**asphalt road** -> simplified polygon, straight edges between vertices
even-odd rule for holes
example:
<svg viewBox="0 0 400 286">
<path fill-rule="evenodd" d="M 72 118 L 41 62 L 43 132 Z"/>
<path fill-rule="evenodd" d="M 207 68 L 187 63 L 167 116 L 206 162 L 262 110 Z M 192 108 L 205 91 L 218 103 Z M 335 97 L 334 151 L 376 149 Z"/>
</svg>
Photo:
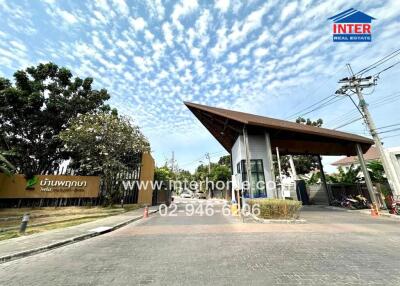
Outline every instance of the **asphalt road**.
<svg viewBox="0 0 400 286">
<path fill-rule="evenodd" d="M 307 219 L 307 223 L 299 225 L 243 223 L 237 218 L 227 217 L 222 214 L 222 205 L 217 203 L 211 207 L 214 211 L 214 216 L 207 216 L 203 205 L 203 216 L 196 202 L 178 203 L 175 213 L 171 207 L 165 217 L 162 213 L 132 224 L 108 234 L 33 256 L 6 263 L 0 265 L 0 285 L 231 285 L 235 284 L 254 285 L 400 285 L 400 223 L 391 219 L 371 218 L 365 215 L 348 213 L 314 208 L 307 208 L 302 216 Z M 188 203 L 194 206 L 194 215 Z"/>
</svg>

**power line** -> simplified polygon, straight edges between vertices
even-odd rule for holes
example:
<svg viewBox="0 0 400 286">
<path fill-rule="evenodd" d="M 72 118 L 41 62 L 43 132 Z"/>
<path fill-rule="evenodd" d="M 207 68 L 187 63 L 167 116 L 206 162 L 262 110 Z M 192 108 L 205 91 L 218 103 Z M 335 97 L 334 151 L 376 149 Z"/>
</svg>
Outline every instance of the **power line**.
<svg viewBox="0 0 400 286">
<path fill-rule="evenodd" d="M 392 181 L 393 175 L 390 166 L 391 162 L 386 158 L 381 140 L 379 135 L 376 131 L 376 127 L 368 108 L 368 104 L 366 102 L 362 93 L 362 89 L 374 86 L 377 84 L 377 78 L 373 78 L 372 76 L 363 77 L 355 75 L 351 72 L 349 77 L 344 78 L 338 81 L 343 85 L 340 89 L 335 92 L 338 94 L 346 94 L 348 90 L 350 90 L 356 93 L 358 97 L 359 101 L 359 107 L 361 108 L 364 120 L 369 129 L 374 141 L 376 147 L 379 151 L 380 156 L 383 164 L 384 170 L 389 182 L 391 188 L 395 188 L 393 190 L 395 194 L 400 192 L 397 187 L 393 185 Z M 374 193 L 372 183 L 367 170 L 365 164 L 362 159 L 362 151 L 360 145 L 357 145 L 357 151 L 360 158 L 361 165 L 363 169 L 368 190 L 372 198 L 374 197 Z M 363 72 L 364 73 L 388 60 L 391 56 L 387 56 L 386 59 L 382 60 L 368 69 L 364 69 Z M 382 133 L 393 132 L 391 131 L 400 130 L 400 128 L 395 129 L 381 132 Z M 350 65 L 351 64 L 347 64 L 348 68 L 351 70 Z M 376 202 L 376 198 L 373 203 L 374 205 Z M 398 51 L 400 52 L 400 48 Z"/>
<path fill-rule="evenodd" d="M 327 102 L 323 103 L 320 105 L 309 111 L 298 116 L 298 117 L 302 117 L 309 114 L 313 112 L 324 108 L 339 101 L 343 99 L 336 96 L 334 96 L 334 97 L 328 100 Z"/>
<path fill-rule="evenodd" d="M 400 128 L 396 128 L 394 129 L 386 130 L 381 132 L 377 132 L 378 134 L 391 133 L 389 132 L 399 131 L 400 129 Z"/>
<path fill-rule="evenodd" d="M 400 100 L 400 92 L 396 92 L 392 94 L 391 94 L 370 102 L 371 109 L 373 109 L 381 107 L 389 103 L 391 103 Z M 334 118 L 330 120 L 336 124 L 340 124 L 347 121 L 352 119 L 359 112 L 355 110 L 351 110 L 341 115 L 334 117 Z"/>
<path fill-rule="evenodd" d="M 337 102 L 338 101 L 333 101 L 335 97 L 335 95 L 329 95 L 319 101 L 288 116 L 284 119 L 290 119 L 296 117 L 302 117 L 315 111 L 323 108 L 329 105 Z M 400 49 L 398 49 L 393 52 L 385 56 L 379 60 L 372 64 L 364 68 L 355 74 L 354 75 L 354 76 L 361 75 L 379 66 L 400 54 Z M 400 63 L 400 61 L 384 69 L 377 73 L 377 75 L 391 68 Z M 351 98 L 350 94 L 348 96 Z M 358 110 L 358 106 L 356 104 L 357 108 Z M 310 110 L 308 109 L 313 108 Z M 359 112 L 361 112 L 360 109 Z M 304 113 L 301 112 L 306 112 Z"/>
<path fill-rule="evenodd" d="M 206 156 L 207 155 L 202 155 L 202 156 L 195 160 L 188 162 L 185 163 L 180 165 L 181 166 L 186 166 L 194 163 L 200 161 L 200 160 L 205 158 Z M 220 150 L 222 151 L 211 152 L 213 153 L 207 153 L 210 155 L 214 154 L 214 155 L 210 157 L 213 158 L 217 156 L 219 154 L 225 153 L 227 151 L 223 150 Z"/>
<path fill-rule="evenodd" d="M 391 138 L 400 136 L 400 133 L 399 133 L 392 135 L 381 138 L 384 139 Z"/>
<path fill-rule="evenodd" d="M 301 110 L 296 112 L 291 115 L 286 117 L 285 119 L 288 119 L 296 117 L 301 116 L 300 114 L 305 111 L 306 111 L 311 108 L 312 108 L 317 105 L 327 100 L 332 97 L 335 97 L 335 95 L 330 95 L 313 104 Z"/>
<path fill-rule="evenodd" d="M 363 119 L 363 117 L 358 117 L 358 118 L 351 120 L 351 121 L 341 125 L 337 127 L 333 128 L 333 130 L 337 130 L 338 129 L 346 126 L 358 121 Z"/>
<path fill-rule="evenodd" d="M 379 77 L 380 74 L 392 68 L 398 64 L 400 63 L 400 61 L 396 62 L 395 64 L 393 64 L 390 66 L 380 71 L 373 76 L 375 77 Z"/>
<path fill-rule="evenodd" d="M 376 130 L 383 129 L 396 126 L 400 125 L 400 123 L 395 123 L 397 124 L 393 124 L 389 125 L 376 128 Z"/>
<path fill-rule="evenodd" d="M 398 49 L 388 55 L 384 57 L 372 64 L 364 68 L 355 74 L 355 76 L 360 76 L 369 71 L 377 67 L 391 59 L 400 54 L 400 49 Z"/>
</svg>

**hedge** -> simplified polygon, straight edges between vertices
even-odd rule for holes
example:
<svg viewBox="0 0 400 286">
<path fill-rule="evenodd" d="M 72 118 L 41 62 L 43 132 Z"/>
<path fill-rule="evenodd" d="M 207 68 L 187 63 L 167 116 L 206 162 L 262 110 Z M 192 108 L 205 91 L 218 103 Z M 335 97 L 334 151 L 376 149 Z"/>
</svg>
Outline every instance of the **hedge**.
<svg viewBox="0 0 400 286">
<path fill-rule="evenodd" d="M 268 219 L 296 219 L 299 217 L 299 213 L 302 206 L 300 201 L 291 200 L 273 199 L 248 199 L 247 202 L 252 210 L 254 205 L 259 204 L 260 213 L 259 218 Z M 253 213 L 257 213 L 254 208 Z"/>
</svg>

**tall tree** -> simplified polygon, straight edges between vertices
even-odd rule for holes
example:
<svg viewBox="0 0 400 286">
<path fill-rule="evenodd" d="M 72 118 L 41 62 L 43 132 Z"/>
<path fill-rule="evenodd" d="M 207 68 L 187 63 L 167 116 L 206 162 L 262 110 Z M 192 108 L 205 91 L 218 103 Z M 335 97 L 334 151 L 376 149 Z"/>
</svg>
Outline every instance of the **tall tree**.
<svg viewBox="0 0 400 286">
<path fill-rule="evenodd" d="M 359 166 L 357 167 L 352 164 L 348 169 L 345 169 L 340 166 L 338 169 L 339 173 L 328 177 L 327 180 L 334 183 L 344 183 L 353 184 L 360 181 L 361 179 L 359 175 L 361 171 L 361 167 Z"/>
<path fill-rule="evenodd" d="M 92 89 L 93 78 L 82 79 L 78 77 L 74 78 L 70 70 L 52 63 L 40 64 L 36 67 L 30 67 L 25 70 L 19 70 L 14 75 L 15 82 L 13 85 L 10 80 L 0 77 L 0 149 L 11 151 L 15 154 L 10 160 L 21 173 L 25 173 L 27 177 L 49 170 L 55 164 L 69 157 L 63 150 L 63 143 L 57 135 L 66 127 L 69 120 L 80 114 L 99 111 L 110 111 L 110 107 L 103 103 L 109 99 L 109 95 L 105 89 L 98 90 Z"/>
<path fill-rule="evenodd" d="M 0 172 L 4 173 L 8 175 L 11 175 L 14 171 L 15 173 L 16 169 L 15 166 L 8 161 L 5 156 L 6 154 L 7 153 L 3 151 L 0 151 Z"/>
<path fill-rule="evenodd" d="M 301 175 L 310 173 L 312 171 L 319 168 L 319 162 L 317 156 L 305 155 L 294 155 L 293 159 L 297 174 Z M 306 119 L 302 117 L 296 118 L 296 123 L 303 124 L 316 127 L 320 127 L 323 125 L 323 121 L 321 118 L 313 122 L 310 118 Z M 290 169 L 290 165 L 289 160 L 287 156 L 281 156 L 281 165 L 283 170 L 288 174 L 288 170 Z M 277 169 L 275 173 L 278 173 Z"/>
<path fill-rule="evenodd" d="M 101 175 L 105 186 L 106 196 L 111 203 L 119 195 L 121 190 L 114 185 L 116 175 L 124 171 L 129 171 L 134 165 L 139 163 L 134 161 L 137 153 L 150 151 L 150 147 L 148 142 L 138 127 L 133 124 L 128 118 L 106 113 L 80 115 L 70 121 L 68 128 L 60 133 L 60 137 L 64 143 L 66 150 L 70 152 L 73 166 L 77 169 L 80 174 L 87 175 Z"/>
<path fill-rule="evenodd" d="M 371 161 L 367 163 L 367 166 L 372 182 L 377 183 L 387 183 L 387 180 L 382 163 L 380 161 L 374 160 L 376 161 Z"/>
<path fill-rule="evenodd" d="M 227 155 L 220 157 L 218 161 L 219 166 L 220 165 L 224 165 L 230 167 L 231 165 L 231 157 L 230 155 Z"/>
</svg>

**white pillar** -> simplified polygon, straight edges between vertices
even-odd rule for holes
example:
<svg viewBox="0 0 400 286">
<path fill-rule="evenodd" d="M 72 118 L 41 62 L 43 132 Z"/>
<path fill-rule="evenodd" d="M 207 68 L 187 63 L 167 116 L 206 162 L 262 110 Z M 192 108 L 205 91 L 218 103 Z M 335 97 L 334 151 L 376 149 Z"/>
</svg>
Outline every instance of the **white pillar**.
<svg viewBox="0 0 400 286">
<path fill-rule="evenodd" d="M 389 182 L 394 197 L 400 196 L 400 170 L 395 164 L 397 163 L 397 159 L 395 155 L 388 150 L 384 148 L 384 153 L 381 155 L 386 157 L 387 158 L 388 166 L 392 174 L 391 178 L 392 180 L 393 181 Z"/>
<path fill-rule="evenodd" d="M 285 198 L 283 194 L 283 191 L 282 186 L 283 188 L 282 181 L 282 174 L 280 158 L 279 147 L 276 147 L 276 151 L 278 166 L 279 177 L 280 189 L 281 197 L 280 198 L 284 199 Z M 279 198 L 279 194 L 278 197 Z"/>
<path fill-rule="evenodd" d="M 269 195 L 268 192 L 269 191 L 272 193 L 274 198 L 278 198 L 278 196 L 276 186 L 275 173 L 273 161 L 272 152 L 271 140 L 270 139 L 269 133 L 265 132 L 265 137 L 267 153 L 267 160 L 266 164 L 268 164 L 267 168 L 265 169 L 269 170 L 269 174 L 266 174 L 269 176 L 265 176 L 266 184 L 267 195 Z M 271 187 L 269 182 L 273 182 L 274 187 L 269 190 L 268 191 L 268 187 Z"/>
<path fill-rule="evenodd" d="M 372 203 L 378 206 L 374 191 L 373 185 L 367 168 L 364 160 L 362 148 L 361 148 L 360 144 L 356 144 L 356 149 L 360 165 L 363 172 L 365 181 L 367 186 L 368 191 L 372 201 Z"/>
<path fill-rule="evenodd" d="M 294 163 L 292 155 L 289 155 L 289 161 L 292 174 L 293 178 L 292 178 L 293 180 L 297 180 L 297 174 Z"/>
<path fill-rule="evenodd" d="M 250 194 L 250 198 L 253 198 L 253 191 L 251 187 L 251 173 L 250 158 L 250 154 L 248 136 L 247 129 L 245 126 L 243 129 L 244 140 L 245 150 L 246 164 L 246 168 L 247 180 L 249 187 Z"/>
</svg>

